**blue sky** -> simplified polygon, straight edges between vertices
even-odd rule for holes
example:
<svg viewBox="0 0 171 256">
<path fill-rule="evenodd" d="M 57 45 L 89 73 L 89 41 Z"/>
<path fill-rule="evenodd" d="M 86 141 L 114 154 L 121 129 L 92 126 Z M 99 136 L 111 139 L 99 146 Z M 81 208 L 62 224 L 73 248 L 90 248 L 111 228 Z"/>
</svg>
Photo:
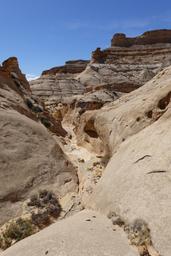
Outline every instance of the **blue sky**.
<svg viewBox="0 0 171 256">
<path fill-rule="evenodd" d="M 117 32 L 123 32 L 130 36 L 135 36 L 149 29 L 166 28 L 171 28 L 171 1 L 167 0 L 145 0 L 141 1 L 135 0 L 122 0 L 118 1 L 112 0 L 0 0 L 0 22 L 1 26 L 0 49 L 0 61 L 2 61 L 10 56 L 17 56 L 20 62 L 20 66 L 25 74 L 38 75 L 44 70 L 54 66 L 61 65 L 67 60 L 76 59 L 90 59 L 91 51 L 98 47 L 104 48 L 109 46 L 112 35 Z"/>
</svg>

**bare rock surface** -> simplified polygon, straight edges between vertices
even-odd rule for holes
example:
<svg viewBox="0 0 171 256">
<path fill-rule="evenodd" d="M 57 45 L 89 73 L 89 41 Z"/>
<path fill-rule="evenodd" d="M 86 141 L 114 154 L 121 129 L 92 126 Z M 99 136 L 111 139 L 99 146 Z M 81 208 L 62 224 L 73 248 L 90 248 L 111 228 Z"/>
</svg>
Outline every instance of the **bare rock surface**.
<svg viewBox="0 0 171 256">
<path fill-rule="evenodd" d="M 75 256 L 79 255 L 86 256 L 90 255 L 99 256 L 109 255 L 114 256 L 120 256 L 118 255 L 127 256 L 133 256 L 138 255 L 137 250 L 129 246 L 126 236 L 122 230 L 118 229 L 114 231 L 110 221 L 104 216 L 96 212 L 92 211 L 85 210 L 73 216 L 58 222 L 54 224 L 42 231 L 37 234 L 30 237 L 18 243 L 7 250 L 0 255 L 5 256 L 15 255 L 20 256 L 24 254 L 26 256 L 40 256 L 45 255 L 56 256 L 60 255 L 67 256 Z"/>
<path fill-rule="evenodd" d="M 72 61 L 67 61 L 64 66 L 59 67 L 55 67 L 53 68 L 42 72 L 42 75 L 48 75 L 52 74 L 54 75 L 58 73 L 63 73 L 68 74 L 66 73 L 74 74 L 81 73 L 86 67 L 89 62 L 90 61 L 84 60 L 74 60 Z"/>
<path fill-rule="evenodd" d="M 60 197 L 64 196 L 67 192 L 77 191 L 77 176 L 76 171 L 60 147 L 58 142 L 54 140 L 46 128 L 53 120 L 40 103 L 34 98 L 32 98 L 28 83 L 19 69 L 17 59 L 13 58 L 4 62 L 0 68 L 0 136 L 1 140 L 0 147 L 0 225 L 12 218 L 21 215 L 22 211 L 22 203 L 30 196 L 32 192 L 42 188 L 53 189 Z M 66 133 L 59 122 L 55 122 L 55 129 L 59 135 L 64 136 Z M 43 117 L 44 125 L 40 122 Z"/>
<path fill-rule="evenodd" d="M 31 87 L 34 94 L 43 98 L 45 98 L 49 97 L 54 99 L 59 102 L 65 97 L 71 96 L 78 95 L 82 94 L 84 91 L 84 86 L 79 82 L 80 81 L 75 79 L 78 74 L 85 70 L 86 66 L 88 65 L 89 61 L 83 60 L 77 60 L 73 61 L 67 61 L 64 66 L 59 67 L 55 67 L 51 69 L 42 72 L 42 73 L 41 77 L 36 80 L 30 82 Z"/>
<path fill-rule="evenodd" d="M 55 98 L 59 102 L 67 96 L 80 95 L 89 91 L 105 89 L 111 92 L 115 92 L 117 91 L 127 93 L 132 91 L 138 88 L 144 84 L 157 74 L 161 70 L 171 64 L 171 30 L 158 30 L 154 31 L 147 31 L 142 35 L 135 38 L 128 38 L 123 34 L 115 34 L 112 40 L 111 47 L 102 50 L 98 48 L 92 53 L 92 57 L 90 63 L 87 61 L 68 61 L 65 66 L 53 68 L 43 72 L 41 77 L 38 79 L 30 82 L 33 94 L 41 97 L 45 99 Z"/>
<path fill-rule="evenodd" d="M 82 73 L 77 76 L 78 80 L 88 88 L 96 88 L 105 88 L 111 91 L 130 92 L 143 85 L 153 77 L 161 70 L 171 64 L 171 43 L 167 44 L 145 45 L 137 45 L 129 47 L 111 47 L 102 51 L 106 55 L 101 62 L 98 51 L 93 52 L 92 57 L 92 61 Z"/>
<path fill-rule="evenodd" d="M 109 145 L 110 154 L 111 158 L 106 168 L 102 177 L 87 202 L 87 205 L 106 214 L 111 211 L 122 218 L 129 223 L 138 218 L 147 222 L 151 233 L 151 238 L 154 246 L 160 255 L 169 256 L 171 251 L 171 202 L 171 191 L 170 180 L 171 176 L 170 161 L 171 154 L 170 145 L 171 132 L 169 128 L 171 124 L 171 110 L 170 106 L 171 94 L 171 68 L 169 67 L 162 72 L 141 88 L 102 109 L 96 114 L 95 125 L 103 142 Z"/>
<path fill-rule="evenodd" d="M 171 63 L 171 30 L 158 30 L 154 31 L 147 31 L 142 35 L 135 38 L 128 38 L 123 34 L 118 34 L 114 35 L 112 40 L 111 47 L 106 49 L 102 50 L 98 47 L 92 54 L 92 61 L 82 73 L 77 77 L 82 84 L 89 88 L 105 88 L 109 90 L 115 91 L 126 92 L 130 92 L 143 85 L 159 72 L 162 68 L 169 66 Z"/>
<path fill-rule="evenodd" d="M 170 81 L 171 71 L 170 67 L 161 72 L 145 85 L 141 88 L 129 94 L 122 97 L 118 100 L 107 105 L 102 109 L 97 114 L 92 117 L 94 121 L 94 126 L 101 139 L 106 143 L 104 144 L 108 149 L 110 156 L 117 150 L 118 146 L 129 137 L 134 134 L 137 133 L 159 119 L 166 111 L 170 102 Z"/>
<path fill-rule="evenodd" d="M 68 74 L 59 73 L 55 74 L 49 74 L 43 75 L 39 78 L 30 82 L 31 87 L 33 94 L 40 97 L 44 99 L 53 99 L 57 102 L 59 102 L 65 97 L 73 96 L 82 94 L 84 91 L 84 87 L 79 81 L 75 79 L 76 75 L 74 74 Z"/>
<path fill-rule="evenodd" d="M 140 36 L 129 38 L 131 37 L 126 37 L 126 35 L 121 33 L 118 33 L 113 36 L 111 43 L 112 46 L 129 47 L 133 45 L 145 45 L 161 43 L 171 43 L 171 30 L 167 29 L 162 29 L 160 30 L 156 30 L 148 31 L 144 33 Z"/>
</svg>

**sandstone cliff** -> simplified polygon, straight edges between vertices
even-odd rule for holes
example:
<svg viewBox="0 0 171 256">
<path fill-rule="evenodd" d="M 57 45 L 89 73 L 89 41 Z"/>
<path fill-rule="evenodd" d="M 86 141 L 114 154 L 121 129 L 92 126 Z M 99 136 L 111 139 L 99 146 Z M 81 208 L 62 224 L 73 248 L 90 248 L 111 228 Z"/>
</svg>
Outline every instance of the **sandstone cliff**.
<svg viewBox="0 0 171 256">
<path fill-rule="evenodd" d="M 129 92 L 141 86 L 151 79 L 152 77 L 165 67 L 169 66 L 171 63 L 171 30 L 162 31 L 158 30 L 159 31 L 150 31 L 145 33 L 141 36 L 131 39 L 133 43 L 129 43 L 130 39 L 123 34 L 116 34 L 113 38 L 111 47 L 101 51 L 98 47 L 92 54 L 92 62 L 87 66 L 86 70 L 81 73 L 78 77 L 81 83 L 82 83 L 86 86 L 96 88 L 105 86 L 110 90 L 114 90 L 124 92 Z"/>
<path fill-rule="evenodd" d="M 80 73 L 85 70 L 86 66 L 88 65 L 89 61 L 85 60 L 76 60 L 72 61 L 67 61 L 64 66 L 59 67 L 55 67 L 53 68 L 42 72 L 42 75 L 54 75 L 58 73 L 62 73 L 67 74 L 67 73 L 74 74 Z"/>
<path fill-rule="evenodd" d="M 126 37 L 126 35 L 122 33 L 118 33 L 114 35 L 111 41 L 111 46 L 128 47 L 135 45 L 148 45 L 164 43 L 164 44 L 171 43 L 171 30 L 167 29 L 160 29 L 162 30 L 158 30 L 148 31 L 144 33 L 140 36 L 129 38 L 131 37 Z"/>
<path fill-rule="evenodd" d="M 93 51 L 90 63 L 82 60 L 66 62 L 66 65 L 61 67 L 56 67 L 43 72 L 40 78 L 30 82 L 33 94 L 41 97 L 47 100 L 51 99 L 55 99 L 55 101 L 61 102 L 65 97 L 69 97 L 73 95 L 80 95 L 89 91 L 105 89 L 111 92 L 115 92 L 117 91 L 127 93 L 132 91 L 138 88 L 144 84 L 157 74 L 161 70 L 171 64 L 171 30 L 157 30 L 155 31 L 150 31 L 146 32 L 142 35 L 135 38 L 128 38 L 123 34 L 117 34 L 113 36 L 111 47 L 103 50 L 99 48 Z"/>
<path fill-rule="evenodd" d="M 65 97 L 69 97 L 75 95 L 79 95 L 83 93 L 84 91 L 84 87 L 79 81 L 75 79 L 78 74 L 85 70 L 86 67 L 89 62 L 90 61 L 80 60 L 77 60 L 73 61 L 69 61 L 63 66 L 59 67 L 55 67 L 49 70 L 43 71 L 41 77 L 38 79 L 30 82 L 31 87 L 34 94 L 45 99 L 53 97 L 55 100 L 59 102 Z"/>
<path fill-rule="evenodd" d="M 62 127 L 60 123 L 54 120 L 44 108 L 37 99 L 31 96 L 29 84 L 20 70 L 16 58 L 10 58 L 1 65 L 0 70 L 0 138 L 1 136 L 0 150 L 0 225 L 12 218 L 22 214 L 22 209 L 23 201 L 27 199 L 33 191 L 37 191 L 41 188 L 53 189 L 59 196 L 63 196 L 68 192 L 77 190 L 77 175 L 73 166 L 68 160 L 58 143 L 51 136 L 47 129 L 54 128 L 53 131 L 58 135 L 63 136 L 67 133 Z"/>
</svg>

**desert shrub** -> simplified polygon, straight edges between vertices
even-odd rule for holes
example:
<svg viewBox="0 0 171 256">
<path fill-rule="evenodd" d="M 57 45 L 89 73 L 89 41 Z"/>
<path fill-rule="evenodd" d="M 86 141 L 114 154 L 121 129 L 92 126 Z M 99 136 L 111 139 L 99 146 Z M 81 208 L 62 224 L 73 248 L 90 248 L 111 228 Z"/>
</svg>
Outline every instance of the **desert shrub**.
<svg viewBox="0 0 171 256">
<path fill-rule="evenodd" d="M 34 228 L 30 220 L 26 219 L 18 218 L 18 219 L 10 223 L 6 227 L 4 231 L 2 232 L 0 240 L 0 247 L 3 249 L 5 249 L 9 247 L 13 243 L 21 240 L 33 234 L 34 232 Z"/>
<path fill-rule="evenodd" d="M 60 214 L 62 209 L 58 200 L 53 192 L 46 190 L 40 190 L 38 193 L 31 196 L 29 201 L 27 205 L 32 208 L 30 209 L 31 214 L 29 218 L 30 219 L 19 218 L 10 222 L 8 225 L 7 223 L 5 227 L 2 232 L 1 230 L 0 237 L 0 248 L 4 250 L 5 249 L 9 247 L 14 243 L 19 241 L 33 234 L 39 230 L 51 224 L 54 218 L 58 218 Z"/>
<path fill-rule="evenodd" d="M 32 223 L 41 229 L 51 224 L 50 215 L 49 217 L 48 211 L 44 210 L 46 211 L 39 211 L 36 213 L 33 212 L 31 216 Z"/>
<path fill-rule="evenodd" d="M 28 206 L 34 207 L 39 210 L 32 212 L 31 218 L 34 225 L 38 226 L 39 228 L 43 228 L 44 226 L 48 226 L 51 222 L 51 217 L 54 218 L 58 218 L 62 209 L 58 200 L 53 192 L 45 190 L 41 190 L 36 194 L 32 195 L 29 202 L 28 201 Z"/>
</svg>

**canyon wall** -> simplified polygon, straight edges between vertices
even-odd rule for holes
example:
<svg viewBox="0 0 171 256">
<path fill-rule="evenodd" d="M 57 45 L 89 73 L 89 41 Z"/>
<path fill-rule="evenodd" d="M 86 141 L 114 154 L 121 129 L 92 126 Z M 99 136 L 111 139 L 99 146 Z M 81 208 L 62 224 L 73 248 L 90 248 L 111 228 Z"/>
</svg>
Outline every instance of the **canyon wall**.
<svg viewBox="0 0 171 256">
<path fill-rule="evenodd" d="M 28 199 L 32 193 L 44 188 L 52 190 L 61 197 L 68 192 L 77 191 L 77 174 L 75 169 L 61 148 L 59 141 L 54 140 L 52 133 L 58 137 L 65 137 L 67 133 L 62 127 L 61 123 L 52 117 L 38 99 L 31 95 L 30 87 L 25 77 L 20 71 L 17 59 L 14 57 L 4 61 L 0 67 L 0 156 L 0 225 L 13 218 L 22 215 L 24 201 Z"/>
</svg>

